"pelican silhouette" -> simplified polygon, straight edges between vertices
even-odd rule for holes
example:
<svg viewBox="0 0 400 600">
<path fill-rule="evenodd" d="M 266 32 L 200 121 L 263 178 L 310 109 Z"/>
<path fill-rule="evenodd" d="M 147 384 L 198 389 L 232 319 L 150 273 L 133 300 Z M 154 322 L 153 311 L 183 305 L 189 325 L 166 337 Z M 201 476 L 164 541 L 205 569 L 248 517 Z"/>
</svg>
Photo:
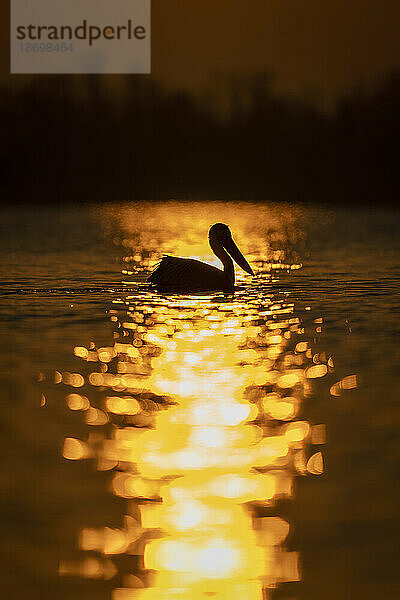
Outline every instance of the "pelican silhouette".
<svg viewBox="0 0 400 600">
<path fill-rule="evenodd" d="M 209 229 L 209 240 L 210 246 L 214 253 L 221 261 L 223 265 L 223 270 L 194 259 L 176 257 L 165 255 L 148 278 L 147 282 L 154 284 L 159 292 L 182 293 L 217 291 L 233 293 L 235 280 L 234 267 L 231 257 L 247 273 L 254 275 L 253 270 L 233 240 L 228 226 L 222 223 L 216 223 Z"/>
</svg>

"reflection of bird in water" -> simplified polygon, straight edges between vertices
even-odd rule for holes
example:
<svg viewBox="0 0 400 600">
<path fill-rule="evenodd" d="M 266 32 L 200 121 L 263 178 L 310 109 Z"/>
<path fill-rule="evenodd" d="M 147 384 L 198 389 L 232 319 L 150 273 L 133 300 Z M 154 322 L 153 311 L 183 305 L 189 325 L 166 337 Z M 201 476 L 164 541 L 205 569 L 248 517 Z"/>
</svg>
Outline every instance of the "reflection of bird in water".
<svg viewBox="0 0 400 600">
<path fill-rule="evenodd" d="M 155 285 L 159 291 L 170 292 L 178 292 L 182 293 L 216 291 L 233 292 L 235 280 L 234 267 L 232 259 L 247 273 L 254 275 L 251 267 L 238 248 L 232 238 L 231 233 L 227 225 L 220 223 L 216 223 L 210 228 L 209 239 L 210 247 L 223 264 L 223 271 L 215 267 L 194 259 L 164 256 L 161 261 L 146 281 Z"/>
</svg>

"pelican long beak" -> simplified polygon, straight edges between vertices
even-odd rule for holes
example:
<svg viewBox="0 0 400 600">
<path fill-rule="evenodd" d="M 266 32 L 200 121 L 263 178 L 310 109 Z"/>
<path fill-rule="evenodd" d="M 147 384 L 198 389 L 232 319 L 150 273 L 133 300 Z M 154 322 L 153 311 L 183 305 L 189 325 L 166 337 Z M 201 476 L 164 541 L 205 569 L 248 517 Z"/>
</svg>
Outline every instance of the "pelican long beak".
<svg viewBox="0 0 400 600">
<path fill-rule="evenodd" d="M 224 240 L 223 246 L 237 264 L 246 272 L 251 275 L 255 275 L 251 267 L 231 237 Z"/>
</svg>

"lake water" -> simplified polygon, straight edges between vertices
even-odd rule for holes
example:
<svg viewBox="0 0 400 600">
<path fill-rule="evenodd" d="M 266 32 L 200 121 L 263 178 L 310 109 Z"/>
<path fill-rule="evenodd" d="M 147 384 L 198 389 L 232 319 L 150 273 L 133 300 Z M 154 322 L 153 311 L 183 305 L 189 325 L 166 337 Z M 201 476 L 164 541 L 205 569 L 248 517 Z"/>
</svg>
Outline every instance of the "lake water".
<svg viewBox="0 0 400 600">
<path fill-rule="evenodd" d="M 2 452 L 0 456 L 2 497 L 1 524 L 2 597 L 15 599 L 112 600 L 214 599 L 360 600 L 399 598 L 398 555 L 399 439 L 400 229 L 399 211 L 389 208 L 362 208 L 240 203 L 170 203 L 2 208 L 0 230 L 0 352 Z M 218 265 L 207 244 L 208 227 L 219 220 L 228 224 L 238 245 L 255 270 L 254 279 L 238 270 L 235 296 L 161 296 L 142 284 L 163 253 L 197 258 Z"/>
</svg>

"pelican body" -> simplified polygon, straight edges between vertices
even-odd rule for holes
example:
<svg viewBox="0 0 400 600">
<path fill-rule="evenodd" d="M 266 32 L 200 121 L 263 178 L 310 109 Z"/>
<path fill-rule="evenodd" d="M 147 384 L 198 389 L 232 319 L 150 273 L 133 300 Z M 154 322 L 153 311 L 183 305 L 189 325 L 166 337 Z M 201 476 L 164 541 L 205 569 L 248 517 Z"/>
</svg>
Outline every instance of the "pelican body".
<svg viewBox="0 0 400 600">
<path fill-rule="evenodd" d="M 223 270 L 194 259 L 176 257 L 165 255 L 148 278 L 147 282 L 154 284 L 158 291 L 173 293 L 186 293 L 220 291 L 233 294 L 235 279 L 233 260 L 247 273 L 254 275 L 253 270 L 233 240 L 228 226 L 221 223 L 216 223 L 209 229 L 209 244 L 214 253 L 222 262 Z"/>
</svg>

